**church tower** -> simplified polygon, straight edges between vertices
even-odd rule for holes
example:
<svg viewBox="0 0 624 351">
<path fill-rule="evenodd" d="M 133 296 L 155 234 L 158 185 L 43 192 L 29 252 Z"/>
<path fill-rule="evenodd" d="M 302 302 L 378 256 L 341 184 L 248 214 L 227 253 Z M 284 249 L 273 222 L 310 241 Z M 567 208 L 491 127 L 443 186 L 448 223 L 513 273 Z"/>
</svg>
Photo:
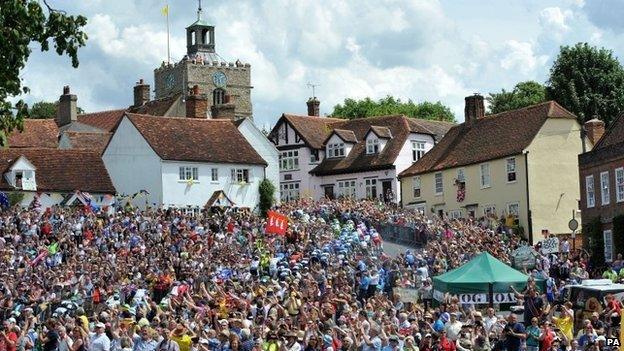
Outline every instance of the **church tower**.
<svg viewBox="0 0 624 351">
<path fill-rule="evenodd" d="M 201 0 L 199 0 L 199 4 L 196 21 L 186 28 L 187 52 L 180 62 L 174 63 L 163 62 L 161 67 L 154 70 L 155 98 L 160 99 L 181 94 L 185 100 L 189 93 L 190 89 L 196 85 L 199 87 L 199 93 L 208 96 L 208 111 L 218 108 L 222 105 L 234 105 L 236 118 L 252 117 L 251 88 L 251 66 L 247 63 L 243 64 L 238 60 L 234 63 L 225 61 L 215 50 L 215 27 L 203 20 L 202 13 Z"/>
</svg>

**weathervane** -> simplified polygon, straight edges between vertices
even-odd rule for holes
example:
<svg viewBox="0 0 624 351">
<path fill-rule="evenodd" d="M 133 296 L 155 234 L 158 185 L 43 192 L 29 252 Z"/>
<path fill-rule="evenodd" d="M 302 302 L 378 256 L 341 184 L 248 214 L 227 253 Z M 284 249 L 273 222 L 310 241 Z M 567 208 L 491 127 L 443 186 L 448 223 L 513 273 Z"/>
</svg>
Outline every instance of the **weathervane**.
<svg viewBox="0 0 624 351">
<path fill-rule="evenodd" d="M 198 17 L 198 21 L 201 20 L 202 15 L 202 11 L 201 0 L 198 0 L 198 9 L 197 13 Z"/>
<path fill-rule="evenodd" d="M 308 87 L 312 89 L 312 97 L 316 98 L 315 91 L 316 87 L 319 87 L 320 85 L 321 84 L 316 84 L 309 82 L 307 83 L 307 87 Z"/>
</svg>

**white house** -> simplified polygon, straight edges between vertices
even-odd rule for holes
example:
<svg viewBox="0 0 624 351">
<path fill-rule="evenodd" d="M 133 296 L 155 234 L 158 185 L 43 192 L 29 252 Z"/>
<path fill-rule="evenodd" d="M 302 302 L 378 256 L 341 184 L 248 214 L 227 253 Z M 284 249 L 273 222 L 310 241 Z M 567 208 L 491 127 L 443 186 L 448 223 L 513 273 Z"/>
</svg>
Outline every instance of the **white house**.
<svg viewBox="0 0 624 351">
<path fill-rule="evenodd" d="M 147 206 L 184 207 L 198 209 L 213 205 L 208 203 L 215 193 L 222 191 L 236 207 L 255 209 L 259 200 L 258 186 L 266 176 L 267 163 L 253 148 L 231 120 L 214 120 L 194 118 L 182 118 L 160 117 L 126 113 L 119 124 L 102 156 L 104 162 L 119 193 L 123 195 L 142 193 L 143 195 L 131 199 L 134 205 L 142 207 Z"/>
<path fill-rule="evenodd" d="M 91 197 L 92 204 L 100 206 L 109 206 L 113 204 L 116 191 L 99 154 L 95 152 L 86 150 L 66 150 L 47 148 L 22 148 L 16 149 L 10 148 L 8 149 L 0 149 L 0 165 L 2 176 L 0 183 L 0 190 L 9 193 L 18 193 L 23 195 L 20 202 L 20 206 L 29 206 L 36 197 L 42 209 L 57 205 L 67 205 L 84 203 L 83 197 L 76 195 L 77 191 Z"/>
<path fill-rule="evenodd" d="M 350 120 L 320 117 L 308 106 L 309 116 L 301 116 L 285 114 L 279 119 L 269 136 L 280 152 L 280 184 L 282 200 L 286 201 L 306 197 L 314 198 L 348 196 L 356 198 L 378 198 L 388 201 L 399 201 L 400 193 L 397 178 L 398 174 L 420 158 L 452 127 L 453 123 L 408 118 L 402 115 L 373 117 Z"/>
</svg>

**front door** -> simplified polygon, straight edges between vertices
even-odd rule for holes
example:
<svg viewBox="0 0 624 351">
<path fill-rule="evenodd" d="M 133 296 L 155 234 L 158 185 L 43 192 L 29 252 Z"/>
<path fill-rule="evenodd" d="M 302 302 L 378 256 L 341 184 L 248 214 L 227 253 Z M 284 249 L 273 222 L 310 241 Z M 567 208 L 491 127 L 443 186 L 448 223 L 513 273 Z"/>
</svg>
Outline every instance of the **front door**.
<svg viewBox="0 0 624 351">
<path fill-rule="evenodd" d="M 333 185 L 329 185 L 331 186 L 325 186 L 324 189 L 324 193 L 326 198 L 330 199 L 334 199 L 334 196 Z"/>
<path fill-rule="evenodd" d="M 382 181 L 382 190 L 383 198 L 385 202 L 389 202 L 393 201 L 394 195 L 393 197 L 392 188 L 392 182 L 389 180 L 384 180 L 386 181 Z"/>
</svg>

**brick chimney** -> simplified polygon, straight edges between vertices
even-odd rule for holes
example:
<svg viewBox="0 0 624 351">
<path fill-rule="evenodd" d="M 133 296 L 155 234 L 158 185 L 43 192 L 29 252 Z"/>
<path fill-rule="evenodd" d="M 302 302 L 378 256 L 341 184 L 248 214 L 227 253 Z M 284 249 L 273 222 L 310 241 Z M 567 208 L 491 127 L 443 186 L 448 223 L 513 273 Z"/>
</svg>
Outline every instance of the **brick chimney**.
<svg viewBox="0 0 624 351">
<path fill-rule="evenodd" d="M 222 104 L 214 105 L 211 108 L 212 119 L 225 119 L 236 120 L 237 118 L 235 114 L 235 105 L 231 96 L 226 94 L 224 97 L 224 100 Z"/>
<path fill-rule="evenodd" d="M 61 95 L 59 99 L 59 103 L 57 113 L 55 120 L 58 126 L 64 126 L 76 121 L 77 121 L 77 96 L 70 93 L 70 86 L 63 86 L 63 95 Z"/>
<path fill-rule="evenodd" d="M 308 116 L 314 116 L 319 117 L 320 115 L 320 101 L 315 97 L 311 97 L 307 102 L 307 106 Z"/>
<path fill-rule="evenodd" d="M 134 107 L 139 107 L 150 101 L 150 84 L 145 84 L 143 79 L 140 79 L 134 87 Z"/>
<path fill-rule="evenodd" d="M 473 95 L 465 97 L 465 125 L 472 125 L 476 120 L 485 116 L 484 98 L 481 94 L 476 93 Z"/>
<path fill-rule="evenodd" d="M 194 85 L 189 94 L 186 98 L 186 118 L 201 118 L 205 119 L 208 118 L 207 112 L 208 110 L 208 103 L 207 98 L 205 94 L 200 94 L 199 87 L 198 85 Z"/>
<path fill-rule="evenodd" d="M 605 123 L 597 118 L 595 115 L 594 118 L 584 123 L 585 132 L 587 137 L 590 142 L 594 145 L 598 142 L 605 132 Z"/>
</svg>

